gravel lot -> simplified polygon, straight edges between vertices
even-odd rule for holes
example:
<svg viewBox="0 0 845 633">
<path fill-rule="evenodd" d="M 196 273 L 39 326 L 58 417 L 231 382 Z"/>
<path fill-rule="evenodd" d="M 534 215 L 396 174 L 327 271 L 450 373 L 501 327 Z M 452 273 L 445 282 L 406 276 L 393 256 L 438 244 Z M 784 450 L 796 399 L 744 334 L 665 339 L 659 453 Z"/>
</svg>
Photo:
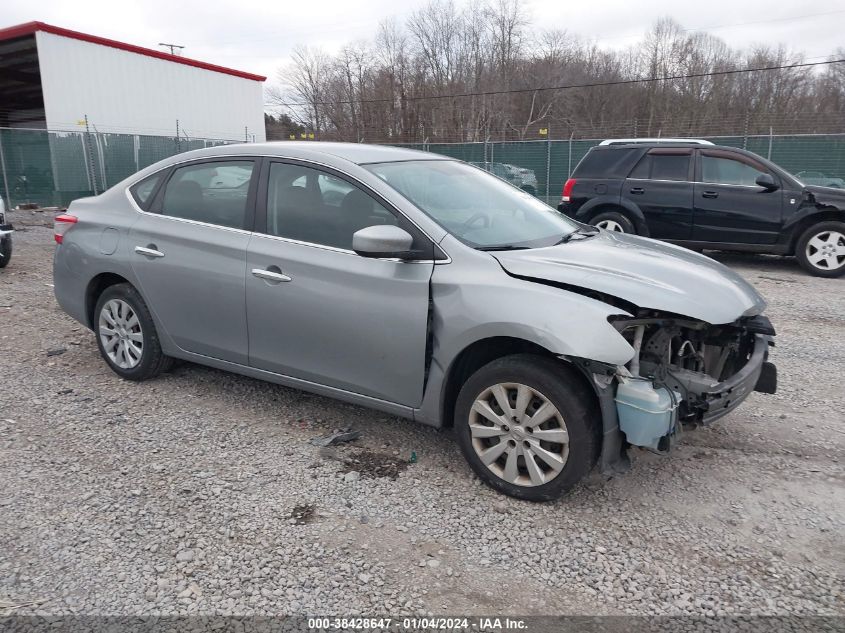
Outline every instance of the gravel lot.
<svg viewBox="0 0 845 633">
<path fill-rule="evenodd" d="M 100 359 L 91 333 L 60 312 L 52 295 L 50 215 L 22 211 L 11 218 L 19 228 L 12 263 L 0 273 L 0 369 L 4 379 L 0 419 L 0 614 L 254 614 L 772 614 L 845 615 L 845 484 L 845 280 L 809 278 L 790 260 L 755 256 L 717 255 L 752 281 L 770 301 L 769 315 L 779 332 L 773 357 L 781 377 L 777 396 L 754 394 L 738 412 L 708 428 L 689 431 L 670 458 L 638 453 L 631 473 L 605 481 L 593 481 L 557 503 L 536 505 L 505 498 L 480 485 L 465 464 L 451 435 L 358 407 L 186 363 L 157 380 L 137 385 L 117 378 Z M 333 450 L 317 449 L 308 439 L 348 425 L 362 432 L 361 439 Z"/>
</svg>

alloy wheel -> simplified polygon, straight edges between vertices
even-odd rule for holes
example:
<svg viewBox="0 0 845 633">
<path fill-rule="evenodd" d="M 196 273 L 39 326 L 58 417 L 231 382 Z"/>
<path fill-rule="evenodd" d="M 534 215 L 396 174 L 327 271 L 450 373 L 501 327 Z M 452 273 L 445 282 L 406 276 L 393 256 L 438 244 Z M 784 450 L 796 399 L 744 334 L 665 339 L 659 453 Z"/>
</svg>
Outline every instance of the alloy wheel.
<svg viewBox="0 0 845 633">
<path fill-rule="evenodd" d="M 609 231 L 616 232 L 625 233 L 624 229 L 621 224 L 613 220 L 603 220 L 597 223 L 596 226 Z"/>
<path fill-rule="evenodd" d="M 478 458 L 498 477 L 512 484 L 523 486 L 538 486 L 553 480 L 565 466 L 569 455 L 569 436 L 563 416 L 547 397 L 535 389 L 519 383 L 500 383 L 487 388 L 478 396 L 471 407 L 469 426 L 473 447 Z"/>
<path fill-rule="evenodd" d="M 143 332 L 137 315 L 128 303 L 120 299 L 111 299 L 103 305 L 99 315 L 99 334 L 103 349 L 108 357 L 114 364 L 123 369 L 132 369 L 140 363 L 142 357 L 144 344 Z"/>
<path fill-rule="evenodd" d="M 838 269 L 845 265 L 845 235 L 837 231 L 827 230 L 818 233 L 807 242 L 805 254 L 810 264 L 821 270 L 830 271 Z"/>
</svg>

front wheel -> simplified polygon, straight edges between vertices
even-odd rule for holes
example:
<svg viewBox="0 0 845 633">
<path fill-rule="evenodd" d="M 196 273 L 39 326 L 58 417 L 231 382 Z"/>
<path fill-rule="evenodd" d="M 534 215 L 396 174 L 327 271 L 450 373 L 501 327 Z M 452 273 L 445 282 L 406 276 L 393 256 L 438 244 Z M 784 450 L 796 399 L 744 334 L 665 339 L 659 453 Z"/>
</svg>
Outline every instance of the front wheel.
<svg viewBox="0 0 845 633">
<path fill-rule="evenodd" d="M 845 223 L 836 221 L 826 221 L 812 226 L 803 233 L 796 244 L 796 256 L 801 266 L 812 275 L 824 277 L 837 277 L 845 274 Z"/>
<path fill-rule="evenodd" d="M 7 236 L 7 237 L 0 239 L 0 269 L 5 268 L 8 264 L 11 258 L 12 252 L 12 241 L 11 237 Z"/>
<path fill-rule="evenodd" d="M 613 232 L 636 234 L 636 228 L 633 222 L 625 214 L 613 211 L 601 213 L 592 218 L 590 222 L 591 225 Z"/>
<path fill-rule="evenodd" d="M 136 381 L 146 380 L 154 377 L 171 366 L 172 360 L 163 354 L 153 319 L 145 302 L 136 289 L 129 284 L 118 284 L 109 287 L 102 293 L 97 302 L 94 314 L 94 326 L 101 355 L 112 370 L 123 378 Z"/>
<path fill-rule="evenodd" d="M 532 501 L 552 500 L 571 490 L 593 467 L 598 453 L 599 433 L 596 423 L 599 418 L 592 395 L 575 372 L 560 361 L 539 356 L 525 354 L 505 357 L 485 365 L 469 378 L 460 391 L 455 408 L 455 429 L 462 452 L 476 474 L 491 487 L 509 496 Z"/>
</svg>

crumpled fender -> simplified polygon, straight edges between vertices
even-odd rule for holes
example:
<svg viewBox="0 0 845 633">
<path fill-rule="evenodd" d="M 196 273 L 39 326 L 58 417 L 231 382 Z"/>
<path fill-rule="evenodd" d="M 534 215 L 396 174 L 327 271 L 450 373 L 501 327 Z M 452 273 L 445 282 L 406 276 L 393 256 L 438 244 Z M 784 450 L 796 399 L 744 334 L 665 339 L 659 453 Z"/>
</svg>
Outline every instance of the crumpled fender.
<svg viewBox="0 0 845 633">
<path fill-rule="evenodd" d="M 611 315 L 632 316 L 623 310 L 577 293 L 516 278 L 507 274 L 489 253 L 446 248 L 456 257 L 474 259 L 471 265 L 435 265 L 431 280 L 432 314 L 431 320 L 432 352 L 426 387 L 421 407 L 415 411 L 414 418 L 424 423 L 439 425 L 447 376 L 459 354 L 473 343 L 495 337 L 511 337 L 532 342 L 556 355 L 588 359 L 612 365 L 625 365 L 633 356 L 634 350 L 608 320 Z"/>
</svg>

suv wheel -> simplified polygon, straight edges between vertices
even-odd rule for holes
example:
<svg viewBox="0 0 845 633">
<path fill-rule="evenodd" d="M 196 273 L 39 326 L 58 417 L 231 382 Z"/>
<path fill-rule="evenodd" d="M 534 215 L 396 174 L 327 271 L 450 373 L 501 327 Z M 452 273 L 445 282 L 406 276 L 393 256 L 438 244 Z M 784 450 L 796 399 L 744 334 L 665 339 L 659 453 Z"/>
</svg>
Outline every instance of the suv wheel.
<svg viewBox="0 0 845 633">
<path fill-rule="evenodd" d="M 617 212 L 605 212 L 597 215 L 591 219 L 590 224 L 608 231 L 635 234 L 636 229 L 632 221 L 624 214 Z"/>
<path fill-rule="evenodd" d="M 136 289 L 129 284 L 118 284 L 109 287 L 102 293 L 96 305 L 94 315 L 98 347 L 102 356 L 112 370 L 123 378 L 138 381 L 152 378 L 168 368 L 173 360 L 163 354 L 153 320 L 146 304 Z"/>
<path fill-rule="evenodd" d="M 466 381 L 458 396 L 455 412 L 455 427 L 460 448 L 475 473 L 491 487 L 509 496 L 532 501 L 544 501 L 556 498 L 572 489 L 593 467 L 597 453 L 598 439 L 594 421 L 598 419 L 591 395 L 576 375 L 559 361 L 533 355 L 515 355 L 498 359 L 481 368 Z"/>
<path fill-rule="evenodd" d="M 0 269 L 5 268 L 8 264 L 10 260 L 12 253 L 12 238 L 8 236 L 0 240 Z"/>
<path fill-rule="evenodd" d="M 826 221 L 811 227 L 802 234 L 796 245 L 796 256 L 802 267 L 813 275 L 825 277 L 837 277 L 845 274 L 845 223 L 836 221 Z"/>
</svg>

